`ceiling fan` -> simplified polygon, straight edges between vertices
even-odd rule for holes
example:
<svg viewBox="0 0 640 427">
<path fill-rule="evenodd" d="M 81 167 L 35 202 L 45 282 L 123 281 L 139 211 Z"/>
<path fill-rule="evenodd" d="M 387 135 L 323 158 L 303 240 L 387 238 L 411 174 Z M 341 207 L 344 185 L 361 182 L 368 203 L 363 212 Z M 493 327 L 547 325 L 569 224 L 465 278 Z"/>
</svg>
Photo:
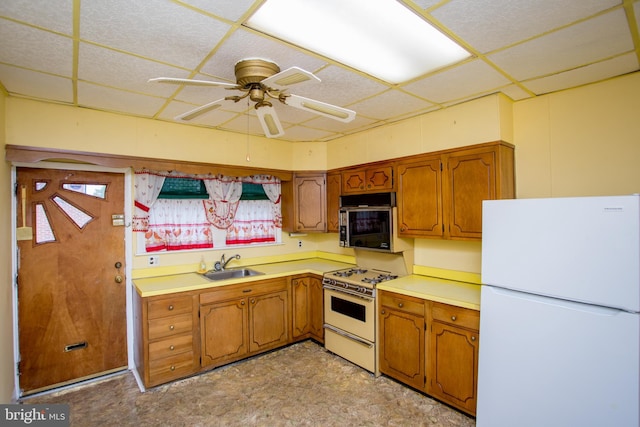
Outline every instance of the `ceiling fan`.
<svg viewBox="0 0 640 427">
<path fill-rule="evenodd" d="M 319 78 L 313 74 L 295 66 L 281 72 L 278 65 L 265 59 L 253 58 L 239 61 L 235 66 L 236 84 L 202 80 L 162 77 L 149 79 L 153 82 L 186 85 L 223 87 L 227 89 L 241 91 L 245 94 L 229 96 L 206 104 L 175 117 L 175 120 L 188 121 L 222 106 L 225 101 L 232 101 L 237 102 L 248 97 L 251 101 L 255 102 L 256 113 L 266 136 L 272 138 L 284 135 L 283 128 L 270 99 L 275 99 L 286 105 L 300 109 L 343 122 L 351 122 L 355 117 L 356 113 L 351 110 L 319 101 L 288 93 L 287 91 L 290 86 L 307 81 L 320 82 Z"/>
</svg>

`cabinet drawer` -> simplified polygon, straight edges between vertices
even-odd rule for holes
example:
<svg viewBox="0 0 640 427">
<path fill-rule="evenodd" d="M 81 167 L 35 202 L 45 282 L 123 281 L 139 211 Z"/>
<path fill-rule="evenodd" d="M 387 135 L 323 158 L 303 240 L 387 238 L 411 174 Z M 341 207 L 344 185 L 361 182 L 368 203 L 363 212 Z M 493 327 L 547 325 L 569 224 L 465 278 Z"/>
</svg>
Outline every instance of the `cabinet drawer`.
<svg viewBox="0 0 640 427">
<path fill-rule="evenodd" d="M 432 319 L 437 321 L 471 329 L 478 331 L 479 329 L 479 311 L 434 302 L 431 307 Z"/>
<path fill-rule="evenodd" d="M 150 340 L 191 332 L 192 328 L 192 313 L 166 318 L 157 319 L 149 321 L 149 340 Z"/>
<path fill-rule="evenodd" d="M 207 304 L 229 300 L 243 297 L 275 292 L 287 289 L 287 283 L 286 279 L 281 278 L 277 279 L 249 282 L 244 284 L 223 286 L 214 291 L 200 294 L 200 304 Z"/>
<path fill-rule="evenodd" d="M 193 351 L 193 339 L 192 334 L 186 334 L 184 335 L 175 336 L 159 341 L 153 342 L 149 344 L 149 360 L 156 360 L 175 355 L 188 351 Z"/>
<path fill-rule="evenodd" d="M 424 316 L 424 300 L 408 296 L 387 292 L 380 292 L 381 305 L 392 308 L 414 314 Z"/>
<path fill-rule="evenodd" d="M 158 360 L 150 361 L 149 366 L 149 382 L 153 385 L 155 385 L 166 382 L 186 376 L 194 372 L 194 359 L 193 352 L 188 352 Z"/>
<path fill-rule="evenodd" d="M 164 299 L 152 300 L 148 302 L 148 318 L 153 319 L 171 316 L 184 313 L 191 313 L 192 309 L 192 296 L 185 296 L 183 297 L 175 297 Z"/>
</svg>

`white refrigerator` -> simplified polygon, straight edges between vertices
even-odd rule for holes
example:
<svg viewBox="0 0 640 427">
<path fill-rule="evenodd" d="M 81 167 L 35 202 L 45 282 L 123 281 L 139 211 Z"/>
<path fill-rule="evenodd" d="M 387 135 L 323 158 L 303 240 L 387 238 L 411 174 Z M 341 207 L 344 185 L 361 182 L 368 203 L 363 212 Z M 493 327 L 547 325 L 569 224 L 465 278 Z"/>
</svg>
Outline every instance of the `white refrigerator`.
<svg viewBox="0 0 640 427">
<path fill-rule="evenodd" d="M 479 427 L 572 426 L 640 426 L 640 195 L 622 196 L 502 200 L 483 202 L 482 272 L 477 415 L 476 422 Z"/>
</svg>

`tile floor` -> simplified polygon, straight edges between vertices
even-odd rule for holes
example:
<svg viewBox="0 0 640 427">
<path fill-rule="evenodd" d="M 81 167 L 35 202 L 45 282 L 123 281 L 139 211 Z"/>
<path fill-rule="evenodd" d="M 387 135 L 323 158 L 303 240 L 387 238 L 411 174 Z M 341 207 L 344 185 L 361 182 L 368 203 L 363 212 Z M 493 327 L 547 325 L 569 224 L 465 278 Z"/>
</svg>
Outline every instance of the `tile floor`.
<svg viewBox="0 0 640 427">
<path fill-rule="evenodd" d="M 72 426 L 190 426 L 447 426 L 475 426 L 475 420 L 430 398 L 385 377 L 377 377 L 332 354 L 310 340 L 276 351 L 216 369 L 207 373 L 154 388 L 144 393 L 140 392 L 131 372 L 123 373 L 102 381 L 24 399 L 24 403 L 69 403 Z"/>
</svg>

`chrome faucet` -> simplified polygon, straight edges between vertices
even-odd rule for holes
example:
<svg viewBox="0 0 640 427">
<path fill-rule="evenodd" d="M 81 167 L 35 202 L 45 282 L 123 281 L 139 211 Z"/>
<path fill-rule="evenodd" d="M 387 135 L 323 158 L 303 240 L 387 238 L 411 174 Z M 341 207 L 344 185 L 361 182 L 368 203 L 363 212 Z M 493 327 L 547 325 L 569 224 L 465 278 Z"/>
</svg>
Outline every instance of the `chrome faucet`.
<svg viewBox="0 0 640 427">
<path fill-rule="evenodd" d="M 214 270 L 217 271 L 221 271 L 225 269 L 228 263 L 234 259 L 240 259 L 240 255 L 238 253 L 227 260 L 225 260 L 225 257 L 224 252 L 221 257 L 220 261 L 216 261 L 214 265 Z"/>
</svg>

